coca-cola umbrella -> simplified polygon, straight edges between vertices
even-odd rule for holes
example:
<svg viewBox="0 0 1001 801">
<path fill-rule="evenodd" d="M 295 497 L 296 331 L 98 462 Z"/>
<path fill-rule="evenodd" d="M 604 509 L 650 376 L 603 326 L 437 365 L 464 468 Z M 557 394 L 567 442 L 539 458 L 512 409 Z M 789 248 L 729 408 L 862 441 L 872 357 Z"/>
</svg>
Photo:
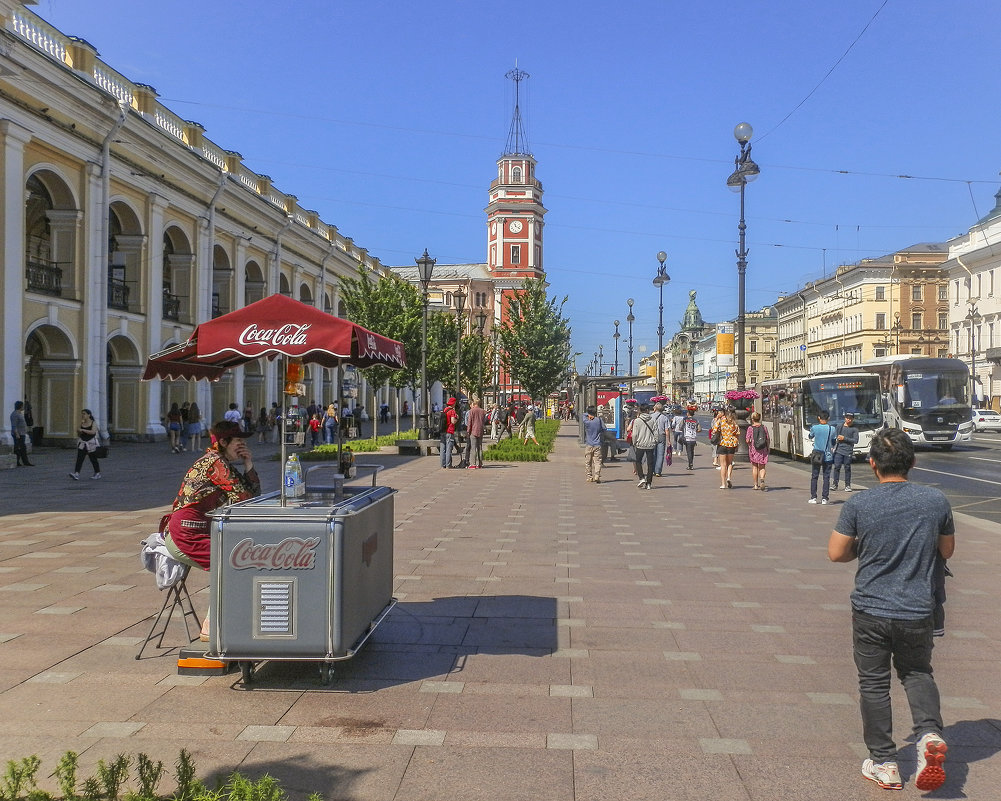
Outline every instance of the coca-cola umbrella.
<svg viewBox="0 0 1001 801">
<path fill-rule="evenodd" d="M 361 368 L 384 365 L 395 369 L 405 367 L 404 347 L 401 343 L 373 332 L 348 320 L 336 317 L 283 295 L 273 295 L 197 326 L 188 340 L 149 357 L 142 379 L 185 380 L 207 379 L 216 382 L 228 369 L 262 358 L 272 360 L 280 356 L 330 368 L 348 364 Z M 281 464 L 285 463 L 286 438 L 282 435 Z M 283 407 L 283 424 L 287 416 Z M 285 500 L 283 485 L 282 506 Z"/>
<path fill-rule="evenodd" d="M 187 380 L 206 379 L 216 381 L 230 368 L 261 358 L 273 359 L 280 355 L 327 367 L 337 367 L 347 363 L 361 368 L 379 365 L 400 368 L 405 366 L 404 348 L 401 343 L 370 331 L 350 321 L 338 318 L 283 295 L 273 295 L 197 326 L 187 341 L 150 356 L 142 379 Z"/>
</svg>

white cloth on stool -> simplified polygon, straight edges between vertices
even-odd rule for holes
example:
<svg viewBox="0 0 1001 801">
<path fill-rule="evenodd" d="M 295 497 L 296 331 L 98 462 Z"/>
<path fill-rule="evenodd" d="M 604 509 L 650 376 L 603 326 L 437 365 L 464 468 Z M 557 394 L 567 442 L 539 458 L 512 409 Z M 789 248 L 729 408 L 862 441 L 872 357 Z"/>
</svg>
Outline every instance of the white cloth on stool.
<svg viewBox="0 0 1001 801">
<path fill-rule="evenodd" d="M 155 532 L 141 542 L 141 552 L 140 556 L 144 569 L 155 574 L 158 588 L 162 590 L 172 587 L 184 577 L 187 571 L 186 566 L 172 557 L 166 547 L 162 532 Z"/>
</svg>

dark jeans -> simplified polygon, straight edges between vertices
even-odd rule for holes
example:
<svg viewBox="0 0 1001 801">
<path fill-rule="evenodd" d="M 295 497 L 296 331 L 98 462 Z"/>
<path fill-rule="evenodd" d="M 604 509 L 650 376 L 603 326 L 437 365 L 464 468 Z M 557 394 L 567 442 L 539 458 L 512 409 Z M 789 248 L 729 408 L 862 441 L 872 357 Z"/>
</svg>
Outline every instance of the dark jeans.
<svg viewBox="0 0 1001 801">
<path fill-rule="evenodd" d="M 29 465 L 29 460 L 26 448 L 26 439 L 25 435 L 21 435 L 13 434 L 13 449 L 17 459 L 17 466 L 22 464 Z"/>
<path fill-rule="evenodd" d="M 77 453 L 74 470 L 74 473 L 79 473 L 84 461 L 88 457 L 96 475 L 101 472 L 98 459 L 95 451 L 87 451 L 86 448 L 78 448 Z"/>
<path fill-rule="evenodd" d="M 812 464 L 811 481 L 811 498 L 817 498 L 818 479 L 822 469 L 823 473 L 822 499 L 825 500 L 829 499 L 831 470 L 833 462 L 824 462 L 821 464 Z"/>
<path fill-rule="evenodd" d="M 845 486 L 851 486 L 852 458 L 851 454 L 847 455 L 835 452 L 833 466 L 833 482 L 836 486 L 839 482 L 839 478 L 841 467 L 844 467 Z"/>
<path fill-rule="evenodd" d="M 694 454 L 695 450 L 696 442 L 689 442 L 685 441 L 685 450 L 687 455 L 688 467 L 689 469 L 693 469 L 694 465 Z"/>
<path fill-rule="evenodd" d="M 652 483 L 652 480 L 654 472 L 655 448 L 645 449 L 635 448 L 636 455 L 635 466 L 637 475 L 648 484 Z M 646 467 L 644 472 L 643 466 L 645 461 Z"/>
<path fill-rule="evenodd" d="M 894 759 L 896 748 L 892 734 L 892 718 L 890 688 L 890 674 L 891 662 L 905 690 L 911 713 L 915 738 L 929 732 L 942 733 L 939 691 L 933 677 L 931 661 L 933 647 L 932 616 L 919 620 L 904 620 L 875 617 L 853 609 L 853 650 L 859 678 L 860 702 L 864 741 L 874 762 L 879 763 Z"/>
</svg>

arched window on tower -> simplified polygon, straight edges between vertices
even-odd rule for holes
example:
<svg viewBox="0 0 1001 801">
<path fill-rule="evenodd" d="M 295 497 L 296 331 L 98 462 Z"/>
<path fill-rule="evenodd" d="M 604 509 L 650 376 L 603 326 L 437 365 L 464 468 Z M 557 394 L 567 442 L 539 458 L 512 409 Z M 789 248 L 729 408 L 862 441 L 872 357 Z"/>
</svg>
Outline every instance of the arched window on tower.
<svg viewBox="0 0 1001 801">
<path fill-rule="evenodd" d="M 522 168 L 515 166 L 512 171 L 512 183 L 522 183 Z"/>
</svg>

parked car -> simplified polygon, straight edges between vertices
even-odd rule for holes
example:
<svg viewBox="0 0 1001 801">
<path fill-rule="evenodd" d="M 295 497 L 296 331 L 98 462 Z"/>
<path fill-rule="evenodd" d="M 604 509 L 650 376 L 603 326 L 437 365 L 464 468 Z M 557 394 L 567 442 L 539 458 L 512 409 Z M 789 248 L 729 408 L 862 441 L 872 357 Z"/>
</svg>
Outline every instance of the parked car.
<svg viewBox="0 0 1001 801">
<path fill-rule="evenodd" d="M 974 409 L 972 415 L 974 426 L 974 430 L 978 432 L 983 431 L 992 431 L 1001 433 L 1001 413 L 987 409 Z"/>
</svg>

